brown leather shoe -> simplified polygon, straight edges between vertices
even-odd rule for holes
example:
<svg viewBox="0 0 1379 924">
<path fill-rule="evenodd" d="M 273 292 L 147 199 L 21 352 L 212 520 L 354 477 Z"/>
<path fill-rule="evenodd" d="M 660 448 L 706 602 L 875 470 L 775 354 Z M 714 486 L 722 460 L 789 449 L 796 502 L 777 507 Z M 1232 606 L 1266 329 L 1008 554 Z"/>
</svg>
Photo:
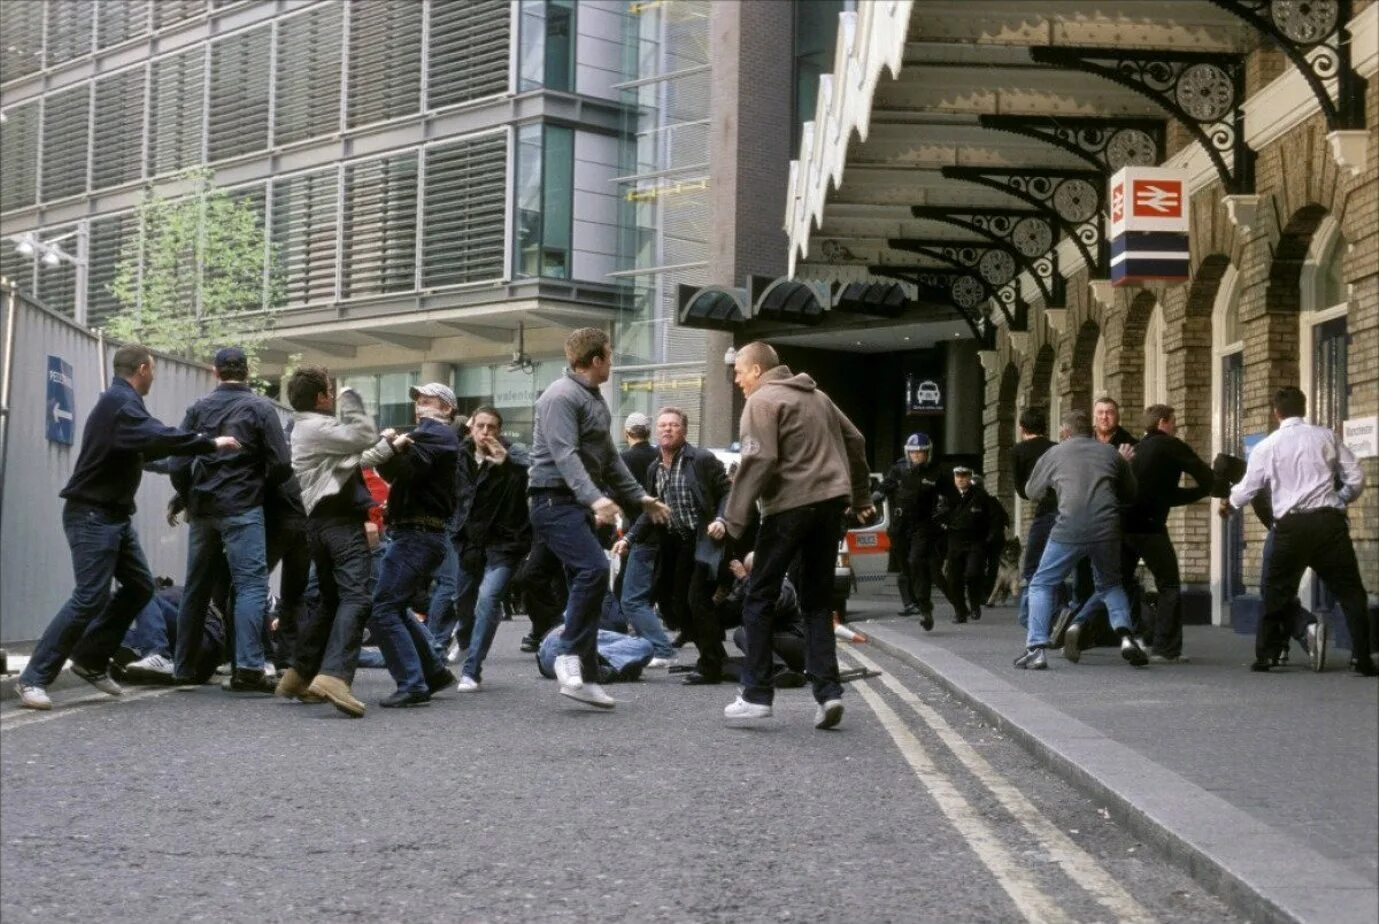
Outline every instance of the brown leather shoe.
<svg viewBox="0 0 1379 924">
<path fill-rule="evenodd" d="M 293 668 L 288 668 L 283 672 L 274 690 L 275 695 L 288 699 L 301 698 L 307 693 L 310 683 Z"/>
<path fill-rule="evenodd" d="M 349 685 L 342 679 L 319 673 L 310 684 L 308 692 L 322 696 L 343 713 L 356 718 L 363 717 L 366 711 L 366 705 L 352 695 Z"/>
</svg>

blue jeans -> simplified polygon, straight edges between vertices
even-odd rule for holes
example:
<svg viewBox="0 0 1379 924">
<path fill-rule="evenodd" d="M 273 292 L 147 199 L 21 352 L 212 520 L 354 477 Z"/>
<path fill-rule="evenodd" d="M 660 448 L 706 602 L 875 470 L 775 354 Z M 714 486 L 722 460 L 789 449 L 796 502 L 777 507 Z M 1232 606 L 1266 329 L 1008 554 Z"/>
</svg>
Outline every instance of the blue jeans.
<svg viewBox="0 0 1379 924">
<path fill-rule="evenodd" d="M 186 582 L 178 619 L 175 649 L 175 675 L 181 678 L 193 677 L 204 631 L 205 616 L 223 560 L 228 566 L 234 598 L 234 664 L 240 668 L 262 671 L 264 667 L 263 627 L 268 597 L 267 551 L 263 509 L 258 507 L 237 515 L 222 517 L 198 517 L 191 519 Z"/>
<path fill-rule="evenodd" d="M 1029 614 L 1030 583 L 1038 568 L 1051 531 L 1056 520 L 1056 513 L 1049 513 L 1035 517 L 1031 522 L 1021 571 L 1022 587 L 1019 610 L 1019 626 L 1028 628 Z"/>
<path fill-rule="evenodd" d="M 129 517 L 70 500 L 63 509 L 63 526 L 71 551 L 75 583 L 73 594 L 45 630 L 21 676 L 20 683 L 46 687 L 54 681 L 68 659 L 86 669 L 105 670 L 133 620 L 154 594 L 153 578 Z M 110 589 L 112 578 L 121 585 L 112 596 Z"/>
<path fill-rule="evenodd" d="M 1090 560 L 1095 590 L 1092 600 L 1083 606 L 1084 611 L 1095 600 L 1103 601 L 1108 610 L 1112 627 L 1121 635 L 1131 632 L 1131 618 L 1128 598 L 1121 581 L 1121 543 L 1117 540 L 1080 544 L 1062 543 L 1050 538 L 1030 584 L 1029 593 L 1031 599 L 1027 641 L 1027 647 L 1047 647 L 1049 640 L 1049 630 L 1061 585 L 1078 561 L 1085 556 Z"/>
<path fill-rule="evenodd" d="M 434 576 L 434 585 L 427 613 L 427 625 L 433 640 L 433 647 L 442 658 L 459 621 L 459 610 L 456 605 L 457 587 L 459 580 L 459 558 L 454 544 L 447 541 L 445 558 Z"/>
<path fill-rule="evenodd" d="M 444 560 L 447 542 L 444 534 L 403 527 L 390 529 L 392 538 L 382 561 L 375 588 L 369 628 L 400 691 L 410 693 L 428 691 L 427 679 L 444 670 L 444 665 L 432 649 L 432 638 L 425 626 L 407 612 L 408 605 L 415 596 L 428 588 L 433 574 Z"/>
<path fill-rule="evenodd" d="M 170 657 L 172 653 L 170 638 L 175 638 L 177 610 L 172 604 L 156 594 L 140 612 L 125 636 L 122 645 L 144 657 L 154 654 Z"/>
<path fill-rule="evenodd" d="M 652 602 L 655 588 L 654 583 L 655 569 L 658 551 L 657 547 L 639 544 L 631 546 L 623 575 L 622 598 L 622 613 L 637 634 L 652 644 L 654 657 L 673 658 L 676 652 L 661 622 L 654 612 Z"/>
<path fill-rule="evenodd" d="M 481 571 L 476 573 L 461 571 L 458 583 L 458 600 L 473 595 L 474 624 L 462 674 L 481 681 L 482 666 L 503 616 L 502 599 L 515 567 L 513 562 L 496 557 L 486 561 Z"/>
<path fill-rule="evenodd" d="M 598 677 L 597 634 L 603 599 L 609 583 L 609 561 L 597 538 L 592 511 L 569 495 L 540 493 L 530 498 L 531 520 L 535 543 L 544 544 L 564 566 L 570 595 L 564 611 L 564 628 L 561 638 L 561 654 L 578 654 L 582 667 L 582 676 L 592 682 Z"/>
</svg>

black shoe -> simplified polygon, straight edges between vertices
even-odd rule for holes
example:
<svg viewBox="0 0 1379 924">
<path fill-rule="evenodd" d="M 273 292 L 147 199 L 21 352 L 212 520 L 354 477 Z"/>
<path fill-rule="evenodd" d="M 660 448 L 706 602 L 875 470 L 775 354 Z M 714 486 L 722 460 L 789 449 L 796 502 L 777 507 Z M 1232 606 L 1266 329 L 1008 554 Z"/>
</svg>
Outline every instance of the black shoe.
<svg viewBox="0 0 1379 924">
<path fill-rule="evenodd" d="M 1072 608 L 1062 607 L 1058 613 L 1051 629 L 1049 647 L 1054 648 L 1063 648 L 1064 636 L 1074 615 Z"/>
<path fill-rule="evenodd" d="M 955 624 L 964 624 L 968 622 L 968 616 L 964 614 L 955 614 L 951 621 Z"/>
<path fill-rule="evenodd" d="M 979 621 L 982 615 L 980 607 L 973 609 L 971 613 L 971 619 L 974 621 Z"/>
<path fill-rule="evenodd" d="M 533 653 L 539 650 L 539 640 L 532 634 L 527 634 L 521 639 L 520 650 L 525 653 Z"/>
<path fill-rule="evenodd" d="M 406 692 L 399 690 L 380 701 L 380 706 L 386 708 L 404 708 L 427 705 L 432 697 L 429 692 Z"/>
<path fill-rule="evenodd" d="M 678 649 L 684 647 L 690 640 L 683 632 L 679 632 L 671 642 L 672 646 Z"/>
<path fill-rule="evenodd" d="M 1372 677 L 1379 676 L 1379 668 L 1374 663 L 1372 659 L 1367 659 L 1361 660 L 1357 659 L 1352 662 L 1351 667 L 1354 672 L 1359 675 L 1365 677 Z"/>
<path fill-rule="evenodd" d="M 1133 637 L 1124 635 L 1121 642 L 1121 655 L 1131 666 L 1142 667 L 1148 665 L 1148 657 Z"/>
<path fill-rule="evenodd" d="M 785 668 L 772 675 L 771 684 L 775 689 L 792 689 L 801 688 L 807 685 L 808 680 L 804 674 Z"/>
<path fill-rule="evenodd" d="M 447 668 L 444 668 L 439 671 L 427 677 L 425 681 L 427 685 L 429 694 L 434 695 L 458 683 L 454 673 Z"/>
<path fill-rule="evenodd" d="M 681 681 L 682 685 L 716 685 L 722 682 L 721 677 L 706 675 L 697 671 L 692 671 L 685 676 Z"/>
<path fill-rule="evenodd" d="M 239 668 L 232 672 L 231 676 L 221 683 L 222 690 L 229 692 L 251 692 L 273 694 L 276 688 L 276 679 L 266 677 L 264 671 Z"/>
<path fill-rule="evenodd" d="M 1250 666 L 1250 670 L 1254 672 L 1268 672 L 1273 665 L 1270 659 L 1256 659 Z"/>
<path fill-rule="evenodd" d="M 931 631 L 934 625 L 934 621 L 932 612 L 922 612 L 920 615 L 920 623 L 925 632 Z"/>
<path fill-rule="evenodd" d="M 912 603 L 906 604 L 898 611 L 898 615 L 905 616 L 910 616 L 915 615 L 919 612 L 919 608 L 915 604 Z"/>
</svg>

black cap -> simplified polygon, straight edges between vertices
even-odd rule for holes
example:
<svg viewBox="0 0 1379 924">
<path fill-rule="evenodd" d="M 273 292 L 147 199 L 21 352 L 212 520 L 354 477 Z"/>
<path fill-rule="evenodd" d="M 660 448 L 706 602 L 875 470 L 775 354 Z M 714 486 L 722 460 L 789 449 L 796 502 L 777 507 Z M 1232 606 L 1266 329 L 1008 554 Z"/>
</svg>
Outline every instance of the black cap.
<svg viewBox="0 0 1379 924">
<path fill-rule="evenodd" d="M 216 352 L 214 359 L 214 365 L 216 369 L 221 369 L 227 366 L 247 366 L 247 357 L 242 348 L 232 346 L 222 348 Z"/>
</svg>

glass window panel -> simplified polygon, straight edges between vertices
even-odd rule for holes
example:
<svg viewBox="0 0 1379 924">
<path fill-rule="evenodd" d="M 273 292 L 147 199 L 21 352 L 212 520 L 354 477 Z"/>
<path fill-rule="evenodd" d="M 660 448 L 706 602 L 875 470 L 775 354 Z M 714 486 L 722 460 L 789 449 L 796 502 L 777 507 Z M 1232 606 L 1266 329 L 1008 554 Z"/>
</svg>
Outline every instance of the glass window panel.
<svg viewBox="0 0 1379 924">
<path fill-rule="evenodd" d="M 545 75 L 545 64 L 544 57 L 546 5 L 545 0 L 522 0 L 520 10 L 519 92 L 541 88 Z"/>
<path fill-rule="evenodd" d="M 378 376 L 378 407 L 377 418 L 380 428 L 397 427 L 409 427 L 415 424 L 414 404 L 408 393 L 408 389 L 419 382 L 419 371 L 385 373 Z"/>
<path fill-rule="evenodd" d="M 575 84 L 575 26 L 576 18 L 573 0 L 549 0 L 545 14 L 545 85 L 547 89 L 572 92 Z"/>
<path fill-rule="evenodd" d="M 545 133 L 545 149 L 543 155 L 543 202 L 541 275 L 554 278 L 568 278 L 570 273 L 570 250 L 571 246 L 574 160 L 574 131 L 561 127 L 547 127 Z"/>
</svg>

